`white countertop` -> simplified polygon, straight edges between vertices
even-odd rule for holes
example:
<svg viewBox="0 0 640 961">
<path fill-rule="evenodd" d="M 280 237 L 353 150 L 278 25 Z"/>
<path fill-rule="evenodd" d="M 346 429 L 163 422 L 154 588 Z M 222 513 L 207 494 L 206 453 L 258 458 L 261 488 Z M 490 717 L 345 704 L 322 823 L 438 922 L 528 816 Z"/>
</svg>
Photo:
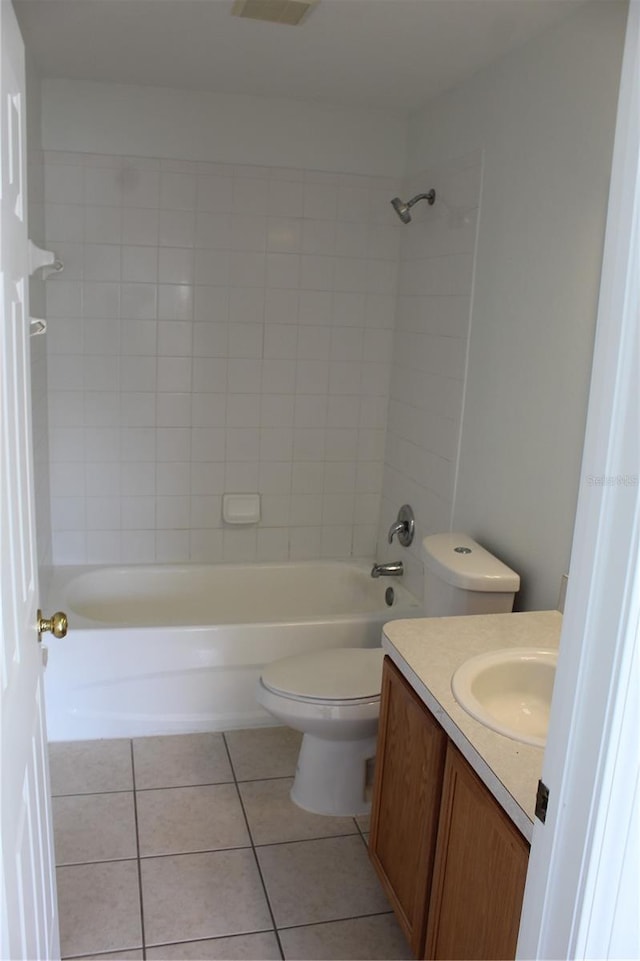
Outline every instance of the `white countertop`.
<svg viewBox="0 0 640 961">
<path fill-rule="evenodd" d="M 395 620 L 384 625 L 382 646 L 464 756 L 527 840 L 531 841 L 537 786 L 541 773 L 543 749 L 525 744 L 494 732 L 467 714 L 454 699 L 451 689 L 451 676 L 462 663 L 475 655 L 507 647 L 535 647 L 558 649 L 563 616 L 557 611 L 534 612 Z"/>
</svg>

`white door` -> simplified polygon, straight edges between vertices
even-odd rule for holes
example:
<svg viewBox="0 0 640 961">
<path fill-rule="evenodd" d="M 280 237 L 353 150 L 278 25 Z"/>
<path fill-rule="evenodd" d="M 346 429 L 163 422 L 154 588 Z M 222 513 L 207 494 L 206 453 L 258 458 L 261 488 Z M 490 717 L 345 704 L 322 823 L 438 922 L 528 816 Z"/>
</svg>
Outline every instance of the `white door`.
<svg viewBox="0 0 640 961">
<path fill-rule="evenodd" d="M 48 959 L 59 955 L 59 943 L 43 695 L 42 662 L 36 627 L 38 581 L 35 536 L 31 440 L 29 354 L 28 265 L 26 209 L 26 144 L 24 47 L 10 0 L 0 0 L 1 82 L 1 156 L 0 289 L 2 300 L 0 311 L 0 553 L 1 575 L 0 606 L 0 792 L 1 813 L 2 901 L 0 956 L 4 959 Z"/>
</svg>

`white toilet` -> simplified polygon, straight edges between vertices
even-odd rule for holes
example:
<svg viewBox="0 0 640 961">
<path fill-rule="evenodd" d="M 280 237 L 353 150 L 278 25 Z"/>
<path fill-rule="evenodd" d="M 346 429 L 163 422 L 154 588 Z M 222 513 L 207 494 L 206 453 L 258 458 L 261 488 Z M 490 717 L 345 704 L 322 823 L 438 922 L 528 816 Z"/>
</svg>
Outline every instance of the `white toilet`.
<svg viewBox="0 0 640 961">
<path fill-rule="evenodd" d="M 257 701 L 284 724 L 302 732 L 303 736 L 291 797 L 300 807 L 318 814 L 348 816 L 368 813 L 371 804 L 366 792 L 368 763 L 375 757 L 383 656 L 382 648 L 338 648 L 318 651 L 282 659 L 266 666 L 258 684 Z M 422 553 L 424 564 L 424 606 L 426 617 L 510 612 L 519 586 L 519 576 L 495 557 L 466 535 L 445 533 L 428 536 L 423 540 Z"/>
</svg>

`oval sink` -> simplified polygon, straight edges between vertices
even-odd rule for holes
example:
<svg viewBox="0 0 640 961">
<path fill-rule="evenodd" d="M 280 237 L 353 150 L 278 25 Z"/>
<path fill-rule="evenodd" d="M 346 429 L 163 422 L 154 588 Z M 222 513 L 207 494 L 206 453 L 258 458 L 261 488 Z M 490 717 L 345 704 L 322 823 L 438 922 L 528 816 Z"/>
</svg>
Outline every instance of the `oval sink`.
<svg viewBox="0 0 640 961">
<path fill-rule="evenodd" d="M 509 648 L 476 656 L 462 664 L 453 675 L 451 685 L 454 697 L 463 709 L 481 723 L 501 734 L 528 744 L 544 746 L 546 742 L 549 713 L 557 660 L 557 651 L 534 648 Z"/>
</svg>

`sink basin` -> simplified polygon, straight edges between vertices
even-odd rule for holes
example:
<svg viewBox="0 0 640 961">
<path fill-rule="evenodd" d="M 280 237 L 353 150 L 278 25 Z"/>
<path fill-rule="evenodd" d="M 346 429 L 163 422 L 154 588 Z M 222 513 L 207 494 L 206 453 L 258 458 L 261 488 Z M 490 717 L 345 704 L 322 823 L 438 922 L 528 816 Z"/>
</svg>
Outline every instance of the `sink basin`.
<svg viewBox="0 0 640 961">
<path fill-rule="evenodd" d="M 463 663 L 453 675 L 451 685 L 455 699 L 466 712 L 485 725 L 501 734 L 528 744 L 545 746 L 549 714 L 557 660 L 557 651 L 534 648 L 508 648 L 479 655 Z"/>
</svg>

